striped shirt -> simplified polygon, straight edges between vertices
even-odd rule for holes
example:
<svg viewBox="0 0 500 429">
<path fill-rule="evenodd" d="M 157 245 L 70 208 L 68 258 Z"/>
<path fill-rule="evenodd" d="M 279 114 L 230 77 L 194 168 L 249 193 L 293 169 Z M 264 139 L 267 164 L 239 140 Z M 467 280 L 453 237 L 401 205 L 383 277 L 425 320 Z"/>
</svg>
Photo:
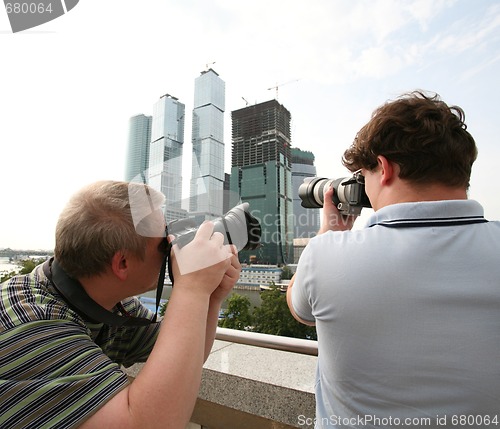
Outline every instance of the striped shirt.
<svg viewBox="0 0 500 429">
<path fill-rule="evenodd" d="M 39 429 L 44 428 L 73 428 L 80 424 L 128 384 L 127 377 L 120 365 L 127 366 L 146 360 L 154 345 L 159 329 L 159 322 L 143 327 L 117 327 L 87 322 L 67 305 L 44 273 L 41 264 L 28 275 L 17 276 L 0 285 L 0 429 L 21 428 Z M 129 315 L 150 318 L 154 315 L 135 298 L 129 298 L 121 303 Z"/>
</svg>

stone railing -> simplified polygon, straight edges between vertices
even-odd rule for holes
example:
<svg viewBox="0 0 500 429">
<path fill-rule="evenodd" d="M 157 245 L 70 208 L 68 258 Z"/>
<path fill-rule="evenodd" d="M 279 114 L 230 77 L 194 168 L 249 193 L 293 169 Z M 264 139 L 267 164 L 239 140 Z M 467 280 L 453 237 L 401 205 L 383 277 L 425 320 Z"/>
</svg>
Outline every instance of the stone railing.
<svg viewBox="0 0 500 429">
<path fill-rule="evenodd" d="M 314 388 L 317 347 L 316 341 L 301 340 L 218 328 L 216 340 L 204 367 L 199 395 L 188 429 L 202 428 L 213 429 L 257 429 L 312 428 L 315 411 Z M 129 370 L 131 376 L 135 376 L 142 366 L 136 365 Z"/>
</svg>

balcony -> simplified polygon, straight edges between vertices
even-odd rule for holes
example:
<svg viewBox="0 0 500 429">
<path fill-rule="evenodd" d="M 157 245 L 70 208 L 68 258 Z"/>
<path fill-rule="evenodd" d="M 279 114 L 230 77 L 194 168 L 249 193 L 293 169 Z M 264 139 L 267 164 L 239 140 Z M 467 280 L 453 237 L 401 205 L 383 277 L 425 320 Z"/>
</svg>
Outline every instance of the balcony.
<svg viewBox="0 0 500 429">
<path fill-rule="evenodd" d="M 200 391 L 188 429 L 265 429 L 312 428 L 315 411 L 314 386 L 317 355 L 317 342 L 284 337 L 218 328 L 215 342 L 210 355 L 204 366 Z M 141 363 L 128 369 L 129 376 L 133 377 L 141 370 Z"/>
</svg>

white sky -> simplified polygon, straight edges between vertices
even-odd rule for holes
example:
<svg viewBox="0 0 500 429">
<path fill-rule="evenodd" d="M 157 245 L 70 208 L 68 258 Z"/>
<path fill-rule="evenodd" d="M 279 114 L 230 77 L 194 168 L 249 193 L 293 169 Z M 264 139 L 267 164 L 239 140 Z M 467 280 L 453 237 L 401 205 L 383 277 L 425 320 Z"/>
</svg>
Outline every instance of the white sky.
<svg viewBox="0 0 500 429">
<path fill-rule="evenodd" d="M 346 173 L 339 160 L 375 107 L 403 92 L 419 88 L 439 93 L 446 102 L 459 105 L 465 110 L 468 127 L 479 147 L 479 157 L 474 167 L 470 196 L 483 204 L 487 219 L 500 219 L 497 170 L 500 153 L 498 134 L 500 87 L 500 2 L 491 0 L 307 0 L 135 0 L 83 0 L 63 17 L 28 31 L 12 34 L 6 13 L 0 8 L 0 123 L 1 165 L 0 247 L 53 249 L 55 224 L 59 213 L 72 193 L 88 183 L 102 179 L 124 179 L 129 117 L 139 113 L 151 114 L 155 102 L 162 95 L 169 92 L 186 105 L 184 177 L 190 178 L 191 118 L 195 77 L 210 63 L 226 83 L 226 173 L 230 170 L 231 138 L 230 112 L 245 106 L 242 96 L 252 104 L 275 98 L 275 91 L 266 88 L 290 81 L 278 89 L 278 100 L 292 113 L 292 145 L 315 153 L 318 175 L 335 178 Z"/>
</svg>

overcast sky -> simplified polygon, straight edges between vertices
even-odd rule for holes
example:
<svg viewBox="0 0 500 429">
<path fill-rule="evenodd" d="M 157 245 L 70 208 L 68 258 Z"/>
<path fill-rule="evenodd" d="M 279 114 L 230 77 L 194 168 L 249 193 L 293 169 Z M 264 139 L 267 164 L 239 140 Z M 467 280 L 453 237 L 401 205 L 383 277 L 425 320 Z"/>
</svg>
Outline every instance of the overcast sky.
<svg viewBox="0 0 500 429">
<path fill-rule="evenodd" d="M 276 97 L 276 91 L 267 89 L 278 84 L 278 100 L 292 113 L 292 145 L 315 153 L 318 175 L 332 178 L 347 174 L 339 159 L 376 107 L 402 93 L 419 88 L 439 93 L 446 102 L 459 105 L 465 110 L 468 127 L 480 150 L 473 172 L 469 197 L 482 202 L 487 219 L 500 219 L 498 164 L 500 157 L 499 131 L 500 67 L 500 2 L 489 0 L 365 0 L 251 0 L 81 0 L 76 7 L 62 17 L 31 30 L 12 34 L 5 10 L 0 10 L 0 117 L 1 167 L 0 247 L 53 249 L 56 219 L 67 200 L 79 188 L 98 179 L 124 179 L 129 117 L 139 113 L 152 114 L 153 105 L 164 93 L 171 93 L 186 105 L 184 178 L 191 177 L 191 121 L 195 78 L 209 65 L 226 81 L 226 172 L 230 171 L 231 136 L 230 112 L 250 104 L 263 102 Z"/>
</svg>

